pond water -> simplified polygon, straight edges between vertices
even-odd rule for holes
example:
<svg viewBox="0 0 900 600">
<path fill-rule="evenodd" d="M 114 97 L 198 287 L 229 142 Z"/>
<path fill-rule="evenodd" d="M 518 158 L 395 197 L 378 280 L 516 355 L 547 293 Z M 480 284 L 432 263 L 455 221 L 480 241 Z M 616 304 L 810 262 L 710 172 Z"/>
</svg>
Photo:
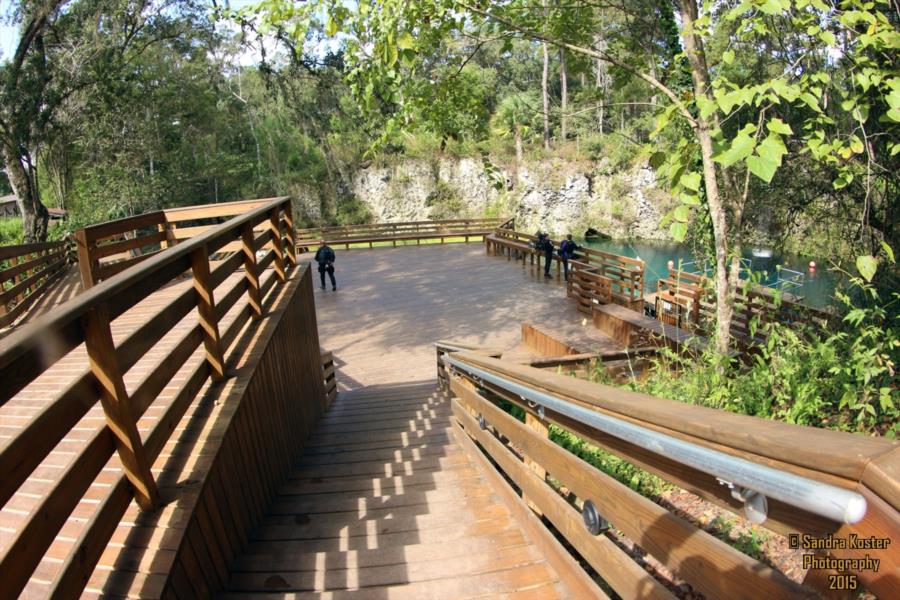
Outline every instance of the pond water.
<svg viewBox="0 0 900 600">
<path fill-rule="evenodd" d="M 840 276 L 827 270 L 827 264 L 824 258 L 806 257 L 774 253 L 770 258 L 755 256 L 749 247 L 744 253 L 745 264 L 755 272 L 767 272 L 762 282 L 770 287 L 775 286 L 802 298 L 804 304 L 819 308 L 833 303 L 833 294 Z M 678 244 L 619 240 L 586 242 L 578 239 L 577 244 L 629 257 L 639 258 L 645 262 L 645 293 L 656 293 L 658 280 L 667 276 L 667 262 L 672 259 L 678 266 L 680 260 L 685 266 L 686 271 L 698 272 L 704 270 L 702 265 L 687 264 L 695 259 L 689 248 Z M 807 268 L 811 260 L 816 261 L 818 268 L 812 272 Z M 778 264 L 782 267 L 781 272 L 777 268 Z"/>
</svg>

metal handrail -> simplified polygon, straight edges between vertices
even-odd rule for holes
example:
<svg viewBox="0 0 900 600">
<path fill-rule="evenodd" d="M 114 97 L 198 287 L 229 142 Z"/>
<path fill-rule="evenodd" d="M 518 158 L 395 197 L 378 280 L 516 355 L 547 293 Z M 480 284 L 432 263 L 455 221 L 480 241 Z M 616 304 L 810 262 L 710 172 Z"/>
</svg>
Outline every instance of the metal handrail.
<svg viewBox="0 0 900 600">
<path fill-rule="evenodd" d="M 450 355 L 445 355 L 443 360 L 456 370 L 465 372 L 479 380 L 493 384 L 523 399 L 638 446 L 713 476 L 730 488 L 734 497 L 743 502 L 747 518 L 756 523 L 765 522 L 767 510 L 766 498 L 770 497 L 837 522 L 853 524 L 863 520 L 868 504 L 863 496 L 852 491 L 763 465 L 669 436 L 568 402 L 496 374 L 466 363 Z"/>
</svg>

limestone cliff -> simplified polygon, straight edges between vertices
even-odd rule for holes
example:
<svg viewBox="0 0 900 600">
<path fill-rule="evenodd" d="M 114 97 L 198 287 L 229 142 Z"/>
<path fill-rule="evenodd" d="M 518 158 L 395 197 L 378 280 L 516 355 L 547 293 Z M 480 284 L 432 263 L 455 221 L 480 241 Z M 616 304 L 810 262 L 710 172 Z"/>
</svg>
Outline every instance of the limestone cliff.
<svg viewBox="0 0 900 600">
<path fill-rule="evenodd" d="M 670 239 L 667 231 L 660 227 L 660 221 L 672 204 L 671 196 L 657 186 L 655 174 L 648 166 L 637 166 L 625 171 L 610 173 L 603 163 L 568 162 L 556 159 L 524 164 L 515 172 L 498 169 L 478 158 L 442 158 L 433 160 L 406 159 L 390 165 L 371 165 L 353 173 L 347 186 L 351 196 L 365 205 L 376 222 L 384 222 L 492 215 L 516 216 L 518 229 L 528 231 L 540 229 L 562 234 L 570 232 L 580 236 L 589 226 L 617 238 Z"/>
</svg>

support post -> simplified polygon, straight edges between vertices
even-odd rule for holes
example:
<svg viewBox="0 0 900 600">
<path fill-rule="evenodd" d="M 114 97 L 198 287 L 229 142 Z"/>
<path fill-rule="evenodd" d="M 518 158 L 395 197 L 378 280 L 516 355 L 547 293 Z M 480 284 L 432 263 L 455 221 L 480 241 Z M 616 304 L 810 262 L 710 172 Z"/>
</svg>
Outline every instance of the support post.
<svg viewBox="0 0 900 600">
<path fill-rule="evenodd" d="M 549 429 L 546 423 L 538 417 L 530 412 L 526 410 L 525 419 L 525 425 L 533 431 L 539 436 L 545 438 L 549 438 Z M 524 458 L 524 463 L 530 470 L 538 475 L 542 480 L 546 480 L 546 470 L 538 463 L 532 460 L 526 455 Z M 540 516 L 542 513 L 538 506 L 529 500 L 527 496 L 523 493 L 523 498 L 531 509 Z"/>
<path fill-rule="evenodd" d="M 91 251 L 94 243 L 88 242 L 86 229 L 77 229 L 75 235 L 79 268 L 83 289 L 86 290 L 92 287 L 97 282 L 93 274 L 99 269 L 99 261 L 92 260 Z"/>
<path fill-rule="evenodd" d="M 277 207 L 270 212 L 270 226 L 273 236 L 272 245 L 275 256 L 274 265 L 277 278 L 281 283 L 285 283 L 286 277 L 284 263 L 284 250 L 279 215 L 279 210 Z"/>
<path fill-rule="evenodd" d="M 260 289 L 260 283 L 255 248 L 253 224 L 248 222 L 243 228 L 241 233 L 242 243 L 242 251 L 244 255 L 244 264 L 245 276 L 247 281 L 249 302 L 252 318 L 257 319 L 261 318 L 262 314 L 262 309 Z"/>
<path fill-rule="evenodd" d="M 297 264 L 297 253 L 296 249 L 297 245 L 296 232 L 294 224 L 291 200 L 287 200 L 284 209 L 284 216 L 287 228 L 288 238 L 288 246 L 287 253 L 291 268 L 296 268 Z"/>
<path fill-rule="evenodd" d="M 127 478 L 133 487 L 136 500 L 141 508 L 146 511 L 153 510 L 159 503 L 159 495 L 136 424 L 136 420 L 123 379 L 111 333 L 109 313 L 105 305 L 99 305 L 84 315 L 85 343 L 91 369 L 101 388 L 101 401 L 107 424 L 115 437 L 117 450 Z"/>
<path fill-rule="evenodd" d="M 191 253 L 192 270 L 200 324 L 204 331 L 204 344 L 213 380 L 222 380 L 225 376 L 224 358 L 216 315 L 214 296 L 210 273 L 207 247 L 204 245 Z"/>
</svg>

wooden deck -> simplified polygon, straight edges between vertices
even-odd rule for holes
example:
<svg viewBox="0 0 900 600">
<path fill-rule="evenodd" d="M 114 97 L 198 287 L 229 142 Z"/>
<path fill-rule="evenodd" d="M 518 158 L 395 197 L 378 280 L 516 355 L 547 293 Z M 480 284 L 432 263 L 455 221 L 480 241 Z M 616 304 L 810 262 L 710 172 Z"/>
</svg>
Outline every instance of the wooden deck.
<svg viewBox="0 0 900 600">
<path fill-rule="evenodd" d="M 304 535 L 338 542 L 359 536 L 357 541 L 394 550 L 363 557 L 352 545 L 324 555 L 318 550 L 332 542 L 318 541 L 295 560 L 345 560 L 327 579 L 302 579 L 301 589 L 321 589 L 326 585 L 382 585 L 386 597 L 395 597 L 399 583 L 410 583 L 409 597 L 431 597 L 439 587 L 455 598 L 467 587 L 485 592 L 534 589 L 556 594 L 558 578 L 517 530 L 448 432 L 450 411 L 435 394 L 435 341 L 444 337 L 509 348 L 520 345 L 521 321 L 538 313 L 577 324 L 581 320 L 558 281 L 499 257 L 485 257 L 482 244 L 428 245 L 338 252 L 338 292 L 318 290 L 318 273 L 313 273 L 321 346 L 334 352 L 342 394 L 314 434 L 307 457 L 272 508 L 268 524 L 291 520 L 301 530 L 302 513 L 327 515 L 314 526 L 325 530 Z M 174 553 L 162 531 L 186 526 L 179 500 L 150 515 L 142 515 L 133 501 L 84 592 L 155 597 L 160 591 L 167 575 L 161 570 Z M 9 547 L 28 516 L 51 491 L 77 453 L 106 423 L 99 403 L 93 406 L 0 511 L 0 550 Z M 206 469 L 207 457 L 187 457 L 177 444 L 193 446 L 215 418 L 220 392 L 203 391 L 152 468 L 164 496 L 181 497 L 196 468 Z M 0 408 L 0 446 L 7 443 L 89 366 L 82 345 Z M 114 455 L 57 537 L 25 591 L 25 597 L 43 597 L 69 551 L 123 471 Z M 192 284 L 188 279 L 167 286 L 134 307 L 113 323 L 113 335 L 118 344 Z M 135 390 L 197 321 L 190 313 L 126 373 L 127 389 Z M 73 269 L 29 314 L 34 318 L 76 295 L 81 287 Z M 161 416 L 183 379 L 177 375 L 137 424 L 145 437 Z M 259 589 L 252 573 L 236 572 L 232 581 L 236 589 Z M 256 564 L 268 528 L 238 567 Z M 445 548 L 443 542 L 452 530 L 460 541 L 471 533 L 474 539 Z M 185 362 L 185 372 L 202 360 L 202 346 Z M 434 579 L 442 572 L 459 576 L 454 585 Z M 295 495 L 299 483 L 317 481 L 310 491 Z M 372 510 L 376 520 L 362 518 L 362 510 Z M 489 565 L 502 548 L 505 558 Z M 299 507 L 295 516 L 278 514 Z M 235 310 L 221 324 L 226 329 Z M 234 360 L 246 360 L 238 350 Z M 368 534 L 378 524 L 374 539 Z"/>
<path fill-rule="evenodd" d="M 373 386 L 342 393 L 312 434 L 301 462 L 281 489 L 244 555 L 232 566 L 229 597 L 241 598 L 266 593 L 292 593 L 292 598 L 408 598 L 451 599 L 476 597 L 537 598 L 547 599 L 571 597 L 541 553 L 525 535 L 474 462 L 472 456 L 458 445 L 451 431 L 449 400 L 436 392 L 433 382 Z"/>
<path fill-rule="evenodd" d="M 536 322 L 547 328 L 564 327 L 568 332 L 581 331 L 578 339 L 581 346 L 605 349 L 620 348 L 617 343 L 594 328 L 567 298 L 564 284 L 557 278 L 545 279 L 538 268 L 508 260 L 504 257 L 486 256 L 482 244 L 451 244 L 337 251 L 336 272 L 338 291 L 316 289 L 317 319 L 323 347 L 334 352 L 340 389 L 354 389 L 370 385 L 397 382 L 433 380 L 435 376 L 435 341 L 443 339 L 508 349 L 516 347 L 521 342 L 521 322 Z"/>
<path fill-rule="evenodd" d="M 245 553 L 232 567 L 229 598 L 288 592 L 295 598 L 552 598 L 573 596 L 486 480 L 480 467 L 451 433 L 449 401 L 435 389 L 435 341 L 442 338 L 509 349 L 521 346 L 521 322 L 530 315 L 544 314 L 543 324 L 566 322 L 569 328 L 581 328 L 582 317 L 565 297 L 565 286 L 537 271 L 497 257 L 485 257 L 481 244 L 429 245 L 338 252 L 336 264 L 338 291 L 316 289 L 317 316 L 321 346 L 334 353 L 341 393 L 315 429 L 290 480 L 281 489 Z M 605 336 L 589 333 L 578 340 L 607 346 L 615 343 Z"/>
</svg>

